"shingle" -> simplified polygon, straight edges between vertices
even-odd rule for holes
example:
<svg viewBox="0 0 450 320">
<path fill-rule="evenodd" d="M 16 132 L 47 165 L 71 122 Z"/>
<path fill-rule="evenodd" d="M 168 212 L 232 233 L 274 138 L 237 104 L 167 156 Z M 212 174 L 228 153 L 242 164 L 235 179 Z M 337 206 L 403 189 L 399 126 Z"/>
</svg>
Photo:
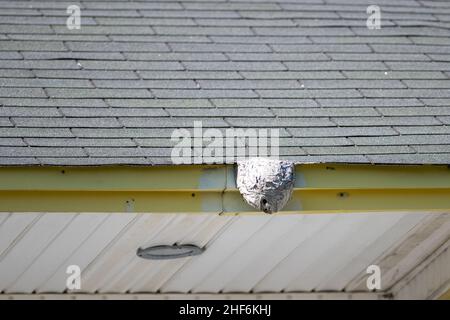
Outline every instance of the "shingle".
<svg viewBox="0 0 450 320">
<path fill-rule="evenodd" d="M 203 108 L 199 109 L 181 108 L 171 108 L 166 110 L 171 116 L 176 117 L 199 117 L 203 118 L 210 117 L 254 117 L 256 114 L 259 117 L 274 117 L 273 113 L 269 109 L 265 108 L 247 108 L 243 109 L 233 108 Z"/>
<path fill-rule="evenodd" d="M 109 10 L 105 9 L 101 10 L 97 10 L 83 9 L 82 12 L 82 16 L 87 17 L 139 17 L 142 15 L 136 10 Z M 41 13 L 46 16 L 67 16 L 66 10 L 58 10 L 44 9 L 40 9 Z"/>
<path fill-rule="evenodd" d="M 88 25 L 87 26 L 83 25 L 83 27 L 78 30 L 73 30 L 69 29 L 65 26 L 61 25 L 57 25 L 52 27 L 57 34 L 84 34 L 93 35 L 98 34 L 102 35 L 107 34 L 117 34 L 128 35 L 143 34 L 147 35 L 149 34 L 153 34 L 154 32 L 150 26 L 102 26 L 96 25 L 92 26 Z"/>
<path fill-rule="evenodd" d="M 138 72 L 140 76 L 144 79 L 242 79 L 238 72 L 234 71 L 165 71 L 151 71 L 139 70 Z"/>
<path fill-rule="evenodd" d="M 289 128 L 289 132 L 290 132 L 296 137 L 343 137 L 366 136 L 386 136 L 397 135 L 396 131 L 389 127 L 332 127 L 330 128 Z"/>
<path fill-rule="evenodd" d="M 401 79 L 399 80 L 408 79 L 444 79 L 446 78 L 445 74 L 439 71 L 343 71 L 345 76 L 350 79 Z"/>
<path fill-rule="evenodd" d="M 129 157 L 143 157 L 147 155 L 142 148 L 126 148 L 122 147 L 114 148 L 101 147 L 101 148 L 97 147 L 93 148 L 87 147 L 85 149 L 89 156 L 94 157 L 108 157 L 112 158 Z M 170 157 L 170 151 L 168 155 Z"/>
<path fill-rule="evenodd" d="M 450 104 L 450 98 L 429 98 L 424 99 L 421 99 L 421 100 L 425 105 L 430 106 L 449 106 Z"/>
<path fill-rule="evenodd" d="M 304 18 L 306 19 L 293 19 L 297 26 L 302 27 L 344 27 L 359 26 L 364 25 L 364 21 L 361 19 L 355 20 L 357 19 L 310 19 Z M 390 26 L 394 26 L 395 24 L 389 20 L 383 19 L 383 27 Z"/>
<path fill-rule="evenodd" d="M 149 62 L 145 61 L 113 61 L 88 60 L 80 62 L 84 69 L 112 70 L 182 70 L 184 69 L 180 63 L 175 61 L 158 62 L 154 61 Z"/>
<path fill-rule="evenodd" d="M 428 71 L 450 71 L 450 68 L 449 63 L 443 62 L 385 62 L 391 70 L 402 70 L 417 71 L 421 70 Z"/>
<path fill-rule="evenodd" d="M 379 155 L 369 155 L 367 156 L 372 163 L 387 164 L 446 164 L 450 163 L 450 153 L 448 154 L 401 154 Z"/>
<path fill-rule="evenodd" d="M 353 89 L 334 89 L 314 90 L 310 90 L 303 89 L 299 90 L 255 90 L 259 95 L 264 98 L 348 98 L 361 97 L 361 94 L 357 90 Z"/>
<path fill-rule="evenodd" d="M 322 79 L 320 80 L 302 80 L 300 81 L 304 88 L 311 89 L 327 89 L 350 88 L 348 89 L 357 88 L 405 88 L 404 84 L 397 80 L 344 80 L 340 79 L 332 80 Z"/>
<path fill-rule="evenodd" d="M 205 43 L 170 43 L 169 46 L 173 51 L 182 52 L 271 52 L 270 47 L 264 44 L 221 44 L 213 43 L 215 44 Z"/>
<path fill-rule="evenodd" d="M 60 117 L 61 115 L 57 108 L 51 107 L 53 108 L 39 107 L 2 107 L 0 110 L 0 117 Z"/>
<path fill-rule="evenodd" d="M 140 10 L 141 15 L 145 17 L 171 18 L 187 17 L 192 18 L 240 18 L 240 13 L 233 11 L 217 11 L 213 10 L 209 11 L 185 10 Z"/>
<path fill-rule="evenodd" d="M 251 44 L 311 44 L 312 42 L 308 37 L 304 36 L 292 36 L 288 37 L 270 36 L 258 36 L 252 35 L 254 36 L 208 36 L 215 44 Z M 244 48 L 235 52 L 252 52 L 244 49 L 245 47 L 241 47 Z M 266 21 L 272 21 L 271 19 Z"/>
<path fill-rule="evenodd" d="M 319 104 L 324 107 L 401 107 L 423 106 L 423 104 L 419 99 L 415 98 L 401 98 L 397 99 L 379 98 L 366 98 L 362 99 L 318 99 Z"/>
<path fill-rule="evenodd" d="M 17 78 L 25 78 L 34 77 L 33 73 L 29 70 L 19 69 L 16 70 L 12 69 L 0 69 L 0 77 Z"/>
<path fill-rule="evenodd" d="M 120 42 L 67 42 L 66 44 L 69 49 L 76 52 L 80 51 L 84 51 L 121 52 L 163 52 L 169 51 L 167 45 L 160 43 L 134 43 L 130 42 L 126 43 Z"/>
<path fill-rule="evenodd" d="M 333 118 L 333 123 L 334 122 L 340 126 L 368 126 L 366 127 L 375 126 L 384 126 L 405 125 L 409 126 L 420 125 L 426 126 L 439 125 L 439 121 L 433 117 L 382 117 L 362 117 L 358 116 L 356 117 L 347 117 Z"/>
<path fill-rule="evenodd" d="M 211 98 L 254 98 L 259 96 L 253 91 L 251 90 L 234 90 L 230 89 L 226 90 L 198 90 L 164 89 L 154 89 L 152 91 L 157 98 L 186 98 L 190 99 Z"/>
<path fill-rule="evenodd" d="M 164 10 L 168 10 L 183 9 L 180 3 L 170 2 L 130 2 L 132 3 L 124 2 L 113 2 L 107 1 L 109 2 L 87 2 L 82 4 L 88 9 L 110 9 L 108 10 L 115 9 L 137 9 L 141 10 L 141 9 Z"/>
<path fill-rule="evenodd" d="M 0 104 L 3 104 L 5 106 L 12 106 L 35 107 L 107 107 L 106 103 L 100 99 L 53 99 L 55 98 L 44 99 L 28 98 L 23 97 L 19 98 L 0 98 Z"/>
<path fill-rule="evenodd" d="M 150 165 L 154 164 L 152 161 L 144 157 L 122 158 L 110 157 L 112 158 L 100 157 L 71 158 L 62 158 L 42 157 L 38 157 L 37 160 L 42 165 L 51 165 L 78 166 L 87 166 L 110 165 Z M 0 164 L 2 160 L 0 157 Z"/>
<path fill-rule="evenodd" d="M 353 27 L 351 28 L 354 33 L 361 36 L 374 36 L 372 35 L 381 36 L 449 36 L 450 34 L 447 30 L 443 29 L 436 28 L 422 27 L 403 27 L 381 28 L 376 30 L 376 32 L 364 26 L 365 27 L 359 28 Z"/>
<path fill-rule="evenodd" d="M 98 117 L 94 118 L 87 117 L 83 118 L 52 118 L 30 117 L 26 118 L 20 117 L 12 118 L 17 127 L 30 127 L 43 128 L 47 127 L 58 128 L 77 127 L 90 128 L 99 128 L 104 127 L 108 128 L 121 127 L 123 126 L 114 118 L 102 118 Z"/>
<path fill-rule="evenodd" d="M 145 88 L 152 89 L 159 88 L 192 89 L 196 89 L 197 87 L 196 83 L 192 80 L 93 80 L 95 87 L 100 88 L 134 88 L 136 89 L 141 88 Z"/>
<path fill-rule="evenodd" d="M 61 59 L 59 60 L 67 59 L 65 60 L 71 59 L 76 60 L 80 59 L 82 60 L 86 59 L 109 60 L 123 60 L 124 58 L 122 54 L 117 52 L 37 52 L 31 51 L 29 52 L 24 52 L 22 53 L 25 59 L 38 60 L 40 59 L 45 60 L 51 60 L 55 59 L 56 60 Z"/>
<path fill-rule="evenodd" d="M 433 80 L 427 79 L 429 80 L 403 80 L 404 83 L 410 88 L 421 88 L 419 89 L 426 88 L 450 88 L 450 80 Z"/>
<path fill-rule="evenodd" d="M 11 97 L 28 98 L 35 97 L 37 98 L 42 97 L 46 97 L 46 95 L 43 89 L 39 88 L 4 88 L 0 87 L 0 98 Z"/>
<path fill-rule="evenodd" d="M 5 34 L 13 34 L 22 33 L 26 34 L 45 33 L 53 33 L 53 30 L 48 25 L 42 26 L 16 25 L 12 24 L 10 25 L 0 25 L 0 33 Z M 23 14 L 22 11 L 18 11 L 19 14 Z M 2 9 L 2 13 L 4 13 L 4 9 Z"/>
<path fill-rule="evenodd" d="M 387 67 L 381 62 L 367 61 L 369 62 L 353 61 L 352 62 L 346 61 L 323 61 L 319 62 L 287 62 L 283 63 L 288 67 L 289 70 L 322 70 L 326 71 L 333 70 L 387 70 Z"/>
<path fill-rule="evenodd" d="M 201 88 L 206 89 L 269 89 L 300 89 L 301 87 L 298 81 L 292 80 L 198 80 L 197 82 Z"/>
<path fill-rule="evenodd" d="M 268 70 L 266 71 L 282 70 L 286 70 L 285 66 L 279 62 L 234 62 L 230 61 L 226 62 L 211 62 L 183 62 L 183 65 L 189 70 L 196 70 L 215 71 L 213 70 L 222 71 L 239 71 L 243 70 L 248 71 L 252 70 L 261 71 Z"/>
<path fill-rule="evenodd" d="M 0 78 L 0 87 L 32 87 L 36 88 L 47 87 L 72 88 L 93 88 L 93 85 L 87 80 L 62 79 L 39 79 L 17 78 Z"/>
<path fill-rule="evenodd" d="M 280 117 L 344 117 L 353 116 L 357 117 L 364 116 L 379 116 L 379 113 L 373 108 L 349 108 L 342 107 L 338 108 L 272 108 L 273 113 Z"/>
<path fill-rule="evenodd" d="M 153 97 L 152 96 L 149 90 L 143 89 L 83 89 L 49 88 L 47 91 L 50 97 L 55 98 L 119 98 L 141 98 L 145 97 L 149 98 Z"/>
<path fill-rule="evenodd" d="M 26 146 L 26 145 L 23 140 L 24 139 L 18 138 L 0 138 L 0 146 Z"/>
<path fill-rule="evenodd" d="M 450 88 L 446 89 L 381 89 L 360 89 L 361 93 L 366 97 L 381 98 L 379 97 L 392 98 L 450 98 Z"/>
<path fill-rule="evenodd" d="M 291 137 L 288 138 L 280 138 L 279 142 L 281 146 L 287 145 L 288 146 L 297 146 L 301 147 L 308 146 L 341 146 L 354 145 L 348 138 L 342 137 L 303 137 L 301 138 Z"/>
<path fill-rule="evenodd" d="M 51 42 L 29 41 L 12 41 L 6 40 L 8 41 L 0 41 L 0 50 L 5 51 L 68 51 L 62 42 Z"/>
<path fill-rule="evenodd" d="M 288 28 L 278 27 L 280 28 L 264 27 L 256 27 L 252 29 L 259 35 L 280 36 L 354 36 L 354 33 L 347 27 L 341 27 L 325 28 L 327 27 L 319 28 L 312 28 L 314 27 L 307 28 L 299 27 L 291 28 L 293 27 Z"/>
<path fill-rule="evenodd" d="M 300 79 L 344 79 L 345 77 L 340 72 L 336 71 L 265 71 L 261 72 L 259 71 L 241 71 L 240 73 L 244 78 L 249 79 L 291 79 L 295 80 Z"/>
<path fill-rule="evenodd" d="M 157 25 L 166 25 L 189 26 L 196 25 L 193 19 L 189 18 L 156 18 L 158 17 L 150 18 L 139 17 L 129 18 L 114 18 L 98 17 L 94 20 L 100 25 L 115 25 L 113 26 L 122 25 L 126 25 L 130 26 L 135 25 L 139 26 L 144 25 L 154 26 Z M 216 19 L 211 20 L 218 21 L 223 21 L 223 19 L 220 20 Z"/>
<path fill-rule="evenodd" d="M 367 163 L 368 159 L 363 155 L 318 155 L 316 156 L 306 155 L 304 156 L 290 156 L 286 157 L 286 160 L 290 160 L 297 164 L 310 163 L 344 163 L 349 164 L 356 163 Z"/>
<path fill-rule="evenodd" d="M 234 127 L 249 127 L 253 128 L 260 127 L 290 127 L 288 128 L 297 127 L 333 127 L 336 125 L 327 118 L 287 118 L 265 119 L 260 119 L 256 117 L 251 118 L 226 118 L 224 119 Z"/>
<path fill-rule="evenodd" d="M 445 153 L 450 154 L 450 145 L 446 144 L 448 145 L 424 145 L 414 146 L 414 149 L 417 150 L 418 153 L 428 153 L 426 154 L 433 153 Z"/>
<path fill-rule="evenodd" d="M 449 54 L 450 52 L 450 46 L 443 46 L 421 45 L 415 45 L 393 44 L 371 44 L 371 46 L 375 52 L 386 53 L 431 53 L 438 54 L 436 53 Z"/>
<path fill-rule="evenodd" d="M 95 42 L 104 42 L 109 41 L 108 37 L 104 35 L 88 35 L 66 34 L 31 34 L 33 35 L 27 34 L 15 34 L 7 36 L 12 40 L 17 40 L 38 41 L 42 42 L 51 41 L 57 41 L 61 42 L 68 41 L 74 41 Z M 58 51 L 61 52 L 63 51 Z"/>
<path fill-rule="evenodd" d="M 203 127 L 228 127 L 228 125 L 223 119 L 219 118 L 160 118 L 158 119 L 146 117 L 122 117 L 118 119 L 125 127 L 130 128 L 171 128 L 186 127 L 190 128 L 194 126 L 194 121 L 201 121 Z"/>
<path fill-rule="evenodd" d="M 235 27 L 240 26 L 240 27 L 245 26 L 249 26 L 254 27 L 259 26 L 259 27 L 263 26 L 268 27 L 277 27 L 296 26 L 296 22 L 295 24 L 294 21 L 286 19 L 208 19 L 196 18 L 195 21 L 197 25 L 204 26 L 231 26 Z"/>
<path fill-rule="evenodd" d="M 167 26 L 154 26 L 153 28 L 157 34 L 172 35 L 234 35 L 251 35 L 253 34 L 252 30 L 248 27 L 198 27 L 189 27 Z"/>
<path fill-rule="evenodd" d="M 268 108 L 272 107 L 281 108 L 306 108 L 317 107 L 318 105 L 314 100 L 308 99 L 211 99 L 214 105 L 220 108 L 246 108 L 259 107 Z"/>
<path fill-rule="evenodd" d="M 18 59 L 22 59 L 22 57 L 18 52 L 10 51 L 0 51 L 0 59 L 5 60 L 11 60 Z"/>
<path fill-rule="evenodd" d="M 446 115 L 450 115 L 450 106 L 446 106 L 442 107 L 403 107 L 395 108 L 397 107 L 385 108 L 376 108 L 382 115 L 389 116 L 406 116 L 404 115 L 413 116 L 419 116 Z"/>
<path fill-rule="evenodd" d="M 0 60 L 0 68 L 7 69 L 80 69 L 79 65 L 77 65 L 76 61 L 70 60 L 57 61 L 53 60 Z"/>
<path fill-rule="evenodd" d="M 423 45 L 450 45 L 449 39 L 446 37 L 410 37 L 410 39 L 414 42 L 412 43 Z"/>
<path fill-rule="evenodd" d="M 315 43 L 318 44 L 348 44 L 346 45 L 355 44 L 410 44 L 413 42 L 406 37 L 383 37 L 379 36 L 375 37 L 371 36 L 360 36 L 342 37 L 336 38 L 338 37 L 313 37 L 315 36 L 309 38 Z M 358 21 L 365 23 L 365 19 Z"/>
<path fill-rule="evenodd" d="M 204 99 L 146 99 L 106 99 L 106 102 L 112 107 L 137 108 L 178 108 L 182 107 L 189 108 L 208 108 L 215 107 L 208 100 Z"/>
<path fill-rule="evenodd" d="M 73 135 L 70 130 L 71 129 L 65 128 L 20 128 L 14 127 L 16 128 L 0 128 L 0 137 L 20 137 L 18 138 L 26 137 L 59 137 L 57 138 L 64 137 L 73 137 Z"/>
<path fill-rule="evenodd" d="M 11 157 L 34 157 L 38 156 L 57 157 L 87 157 L 86 153 L 84 152 L 82 148 L 74 148 L 60 147 L 56 148 L 38 147 L 0 147 L 0 154 Z"/>
<path fill-rule="evenodd" d="M 189 10 L 211 10 L 220 11 L 227 10 L 225 11 L 232 10 L 230 11 L 239 10 L 254 10 L 267 11 L 280 10 L 280 6 L 275 3 L 254 2 L 248 3 L 229 2 L 225 3 L 215 2 L 210 3 L 206 3 L 200 2 L 201 3 L 191 2 L 187 2 L 182 5 Z"/>
<path fill-rule="evenodd" d="M 372 52 L 371 48 L 365 44 L 273 44 L 272 47 L 276 52 L 328 52 Z"/>
<path fill-rule="evenodd" d="M 0 157 L 0 165 L 7 166 L 13 166 L 34 165 L 38 165 L 39 163 L 37 159 L 32 157 L 27 158 L 19 157 Z"/>
<path fill-rule="evenodd" d="M 441 116 L 437 118 L 439 119 L 439 121 L 447 125 L 450 125 L 450 117 L 448 116 Z"/>
<path fill-rule="evenodd" d="M 127 107 L 125 108 L 61 108 L 59 109 L 62 114 L 68 117 L 132 117 L 166 117 L 170 115 L 162 108 L 133 108 Z"/>
<path fill-rule="evenodd" d="M 426 135 L 407 135 L 393 136 L 371 137 L 352 137 L 352 141 L 357 145 L 365 146 L 379 145 L 383 146 L 390 145 L 418 145 L 422 144 L 427 145 L 431 145 L 435 144 L 439 145 L 443 142 L 450 141 L 450 135 L 436 135 L 428 134 Z"/>
<path fill-rule="evenodd" d="M 119 129 L 107 129 L 103 128 L 97 129 L 75 128 L 71 130 L 76 137 L 93 138 L 132 138 L 167 137 L 171 137 L 173 129 L 161 128 L 150 128 L 152 129 L 145 128 L 133 129 L 129 128 Z M 0 128 L 0 134 L 2 131 Z"/>
<path fill-rule="evenodd" d="M 139 79 L 136 73 L 132 71 L 103 70 L 33 70 L 34 74 L 39 78 L 51 78 L 62 79 L 66 78 L 75 79 Z M 0 75 L 2 74 L 0 70 Z"/>
<path fill-rule="evenodd" d="M 128 60 L 149 61 L 227 61 L 228 59 L 224 54 L 220 53 L 185 53 L 179 52 L 157 53 L 138 53 L 128 52 L 124 54 Z"/>
<path fill-rule="evenodd" d="M 329 60 L 331 59 L 322 53 L 228 53 L 227 56 L 233 61 L 322 61 Z"/>
<path fill-rule="evenodd" d="M 438 125 L 434 126 L 398 126 L 394 127 L 395 130 L 401 134 L 423 134 L 427 135 L 436 134 L 450 134 L 450 128 L 449 126 L 441 125 Z"/>
<path fill-rule="evenodd" d="M 284 19 L 307 18 L 312 18 L 329 19 L 340 18 L 335 12 L 325 12 L 303 11 L 246 11 L 242 11 L 238 13 L 244 18 L 257 19 Z"/>
<path fill-rule="evenodd" d="M 36 16 L 5 16 L 1 15 L 0 18 L 0 23 L 4 24 L 31 25 L 61 25 L 66 23 L 67 18 L 63 17 Z M 81 17 L 81 25 L 94 25 L 96 24 L 94 19 L 85 17 Z M 64 8 L 67 8 L 67 4 Z"/>
<path fill-rule="evenodd" d="M 313 155 L 358 155 L 363 154 L 367 155 L 372 154 L 390 154 L 395 153 L 399 154 L 404 153 L 412 153 L 415 151 L 407 146 L 362 146 L 364 147 L 346 146 L 332 147 L 326 146 L 328 147 L 305 147 L 303 148 L 308 154 Z"/>
<path fill-rule="evenodd" d="M 134 143 L 132 139 L 101 139 L 95 138 L 91 139 L 79 138 L 25 138 L 26 143 L 30 146 L 43 147 L 85 147 L 89 146 L 94 147 L 135 147 L 137 143 Z"/>
<path fill-rule="evenodd" d="M 368 53 L 364 54 L 344 53 L 327 53 L 333 60 L 358 61 L 417 61 L 429 61 L 430 59 L 429 57 L 423 54 L 406 54 L 388 53 L 382 54 L 384 53 Z"/>
<path fill-rule="evenodd" d="M 0 127 L 12 127 L 14 126 L 12 122 L 7 118 L 0 118 Z"/>
</svg>

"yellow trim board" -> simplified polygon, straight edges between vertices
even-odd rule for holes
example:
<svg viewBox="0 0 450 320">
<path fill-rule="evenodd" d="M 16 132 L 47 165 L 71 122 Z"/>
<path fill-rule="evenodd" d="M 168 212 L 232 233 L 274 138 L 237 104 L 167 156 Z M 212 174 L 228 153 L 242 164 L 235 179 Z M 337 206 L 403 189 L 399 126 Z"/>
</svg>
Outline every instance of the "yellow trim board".
<svg viewBox="0 0 450 320">
<path fill-rule="evenodd" d="M 256 213 L 256 211 L 245 203 L 235 185 L 235 166 L 231 165 L 196 166 L 114 167 L 0 167 L 0 212 L 163 212 L 222 213 L 227 214 Z M 409 212 L 413 211 L 450 212 L 450 169 L 446 166 L 389 166 L 367 165 L 329 165 L 312 164 L 296 166 L 296 183 L 292 199 L 281 213 L 365 212 L 384 211 L 396 211 Z"/>
</svg>

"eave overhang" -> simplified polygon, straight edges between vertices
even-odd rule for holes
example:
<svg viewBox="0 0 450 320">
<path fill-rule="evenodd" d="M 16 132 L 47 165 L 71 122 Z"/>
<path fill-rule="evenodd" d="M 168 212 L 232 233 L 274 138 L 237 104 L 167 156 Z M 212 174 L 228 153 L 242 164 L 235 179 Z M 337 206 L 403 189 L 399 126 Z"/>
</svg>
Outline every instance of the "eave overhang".
<svg viewBox="0 0 450 320">
<path fill-rule="evenodd" d="M 97 167 L 0 167 L 0 212 L 128 212 L 151 213 L 191 213 L 252 214 L 259 213 L 245 203 L 236 186 L 236 169 L 234 165 L 194 165 L 190 166 L 161 166 L 143 167 L 121 166 Z M 419 212 L 450 212 L 450 170 L 448 166 L 436 165 L 407 166 L 389 165 L 302 164 L 296 166 L 296 182 L 292 198 L 280 214 L 298 213 L 357 212 L 384 211 Z"/>
</svg>

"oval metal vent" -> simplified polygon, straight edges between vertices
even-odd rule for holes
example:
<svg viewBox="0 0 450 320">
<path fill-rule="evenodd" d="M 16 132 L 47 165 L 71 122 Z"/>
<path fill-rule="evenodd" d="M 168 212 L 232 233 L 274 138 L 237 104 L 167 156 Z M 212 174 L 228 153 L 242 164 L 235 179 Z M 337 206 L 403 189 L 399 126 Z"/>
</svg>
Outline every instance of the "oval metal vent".
<svg viewBox="0 0 450 320">
<path fill-rule="evenodd" d="M 144 249 L 138 248 L 137 252 L 137 256 L 145 259 L 156 260 L 172 259 L 185 257 L 198 255 L 202 253 L 204 249 L 192 244 L 184 244 L 182 245 L 160 245 L 149 247 Z"/>
</svg>

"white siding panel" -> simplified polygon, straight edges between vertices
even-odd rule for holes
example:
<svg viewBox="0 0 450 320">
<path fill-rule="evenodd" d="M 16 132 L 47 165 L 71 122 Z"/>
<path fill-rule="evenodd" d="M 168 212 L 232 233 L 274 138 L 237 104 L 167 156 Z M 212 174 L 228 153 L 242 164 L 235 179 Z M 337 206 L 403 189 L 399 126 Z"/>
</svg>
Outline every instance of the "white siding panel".
<svg viewBox="0 0 450 320">
<path fill-rule="evenodd" d="M 42 285 L 37 290 L 37 292 L 51 293 L 62 292 L 66 289 L 66 280 L 67 278 L 66 269 L 68 265 L 78 265 L 83 270 L 105 249 L 108 245 L 136 216 L 135 214 L 127 213 L 121 213 L 119 214 L 109 214 L 107 217 L 91 234 L 59 268 L 55 272 L 48 280 L 44 280 Z M 84 282 L 84 271 L 82 270 L 81 285 L 81 289 L 83 290 Z"/>
<path fill-rule="evenodd" d="M 130 262 L 135 258 L 137 249 L 150 238 L 161 231 L 166 226 L 170 223 L 173 223 L 172 218 L 159 214 L 151 215 L 139 215 L 127 229 L 122 232 L 118 238 L 111 243 L 109 247 L 90 264 L 83 276 L 84 281 L 83 290 L 91 292 L 99 291 L 106 292 L 103 288 L 107 287 L 110 282 L 114 282 L 120 272 L 127 268 Z"/>
<path fill-rule="evenodd" d="M 282 236 L 268 246 L 265 251 L 259 253 L 259 255 L 253 257 L 252 261 L 248 265 L 244 265 L 240 271 L 224 286 L 223 292 L 249 292 L 273 269 L 282 261 L 302 242 L 317 232 L 331 221 L 336 218 L 334 215 L 323 214 L 325 215 L 305 215 L 297 217 L 294 216 L 291 223 L 291 228 L 285 232 Z"/>
<path fill-rule="evenodd" d="M 9 289 L 21 275 L 46 248 L 51 242 L 70 222 L 73 219 L 74 215 L 70 214 L 60 214 L 58 215 L 44 215 L 33 225 L 14 246 L 0 262 L 0 282 L 4 291 L 12 293 L 15 292 Z"/>
<path fill-rule="evenodd" d="M 302 291 L 311 291 L 314 289 L 318 290 L 317 285 L 324 281 L 334 279 L 336 271 L 345 267 L 355 275 L 361 270 L 356 268 L 358 265 L 353 263 L 357 256 L 366 250 L 374 240 L 375 242 L 379 235 L 385 232 L 391 226 L 400 220 L 401 214 L 396 215 L 377 213 L 364 220 L 360 223 L 354 226 L 354 229 L 343 237 L 335 239 L 328 247 L 323 249 L 322 253 L 316 260 L 312 261 L 300 275 L 285 288 L 285 292 Z M 372 255 L 372 260 L 376 257 Z M 326 287 L 322 290 L 330 289 Z"/>
<path fill-rule="evenodd" d="M 287 258 L 282 261 L 260 282 L 254 288 L 254 292 L 265 292 L 280 291 L 286 288 L 314 263 L 326 254 L 331 259 L 333 244 L 348 238 L 356 228 L 358 228 L 370 218 L 366 215 L 358 214 L 349 214 L 340 216 L 298 246 Z"/>
<path fill-rule="evenodd" d="M 136 255 L 136 250 L 140 247 L 145 248 L 151 246 L 165 244 L 173 244 L 181 242 L 181 240 L 190 234 L 195 234 L 203 224 L 211 216 L 207 215 L 194 215 L 190 214 L 182 215 L 166 215 L 160 215 L 165 219 L 164 228 L 158 232 L 150 233 L 146 230 L 144 230 L 145 239 L 141 243 L 137 243 L 135 247 L 131 249 L 130 254 L 127 254 L 128 261 L 125 267 L 118 272 L 107 284 L 100 289 L 101 292 L 124 292 L 134 285 L 138 285 L 143 283 L 143 276 L 152 277 L 159 272 L 167 267 L 173 261 L 161 260 L 147 260 L 140 258 Z"/>
<path fill-rule="evenodd" d="M 51 243 L 39 256 L 20 278 L 8 289 L 14 292 L 25 292 L 30 293 L 38 287 L 44 281 L 51 277 L 54 273 L 74 252 L 80 245 L 101 222 L 106 218 L 106 214 L 83 214 L 77 216 L 65 229 L 62 233 L 57 236 Z M 39 273 L 39 277 L 34 276 Z"/>
<path fill-rule="evenodd" d="M 247 241 L 256 231 L 269 221 L 270 216 L 237 216 L 234 220 L 215 241 L 208 246 L 203 254 L 192 259 L 177 272 L 161 289 L 162 292 L 181 292 L 185 293 L 190 291 L 195 292 L 200 292 L 196 289 L 208 275 L 210 273 L 217 268 L 234 252 L 239 249 L 241 245 Z"/>
<path fill-rule="evenodd" d="M 272 243 L 276 243 L 282 235 L 300 220 L 300 218 L 295 216 L 279 216 L 277 217 L 272 217 L 269 222 L 256 232 L 237 250 L 230 256 L 218 267 L 213 270 L 195 289 L 196 291 L 205 292 L 218 292 L 222 290 L 226 284 L 236 276 L 241 270 L 247 266 L 257 257 L 267 250 Z M 258 268 L 258 265 L 253 265 L 254 270 Z"/>
<path fill-rule="evenodd" d="M 156 271 L 150 270 L 141 277 L 138 282 L 133 284 L 129 291 L 134 292 L 156 292 L 184 265 L 196 257 L 187 257 L 189 258 L 184 258 L 172 260 L 166 260 L 166 262 L 162 268 L 155 268 Z M 180 243 L 193 244 L 203 248 L 208 245 L 219 232 L 231 221 L 232 217 L 228 216 L 210 216 L 202 225 L 200 230 L 198 232 L 191 234 L 187 234 Z"/>
<path fill-rule="evenodd" d="M 24 236 L 23 235 L 27 228 L 29 228 L 31 224 L 37 220 L 41 215 L 35 214 L 23 214 L 1 215 L 6 217 L 0 227 L 0 260 L 3 258 L 9 247 L 13 246 L 14 242 L 19 240 L 20 236 Z"/>
<path fill-rule="evenodd" d="M 351 262 L 352 268 L 347 267 L 348 261 L 330 279 L 325 279 L 316 289 L 316 291 L 326 291 L 324 290 L 340 291 L 344 290 L 346 285 L 352 281 L 356 277 L 362 274 L 366 280 L 368 276 L 366 270 L 369 265 L 376 264 L 375 261 L 383 254 L 389 251 L 402 237 L 406 233 L 423 220 L 424 216 L 423 214 L 404 214 L 399 221 L 390 227 L 386 232 L 382 233 L 367 247 L 352 258 Z M 355 270 L 357 272 L 359 269 L 359 273 L 355 274 Z"/>
</svg>

